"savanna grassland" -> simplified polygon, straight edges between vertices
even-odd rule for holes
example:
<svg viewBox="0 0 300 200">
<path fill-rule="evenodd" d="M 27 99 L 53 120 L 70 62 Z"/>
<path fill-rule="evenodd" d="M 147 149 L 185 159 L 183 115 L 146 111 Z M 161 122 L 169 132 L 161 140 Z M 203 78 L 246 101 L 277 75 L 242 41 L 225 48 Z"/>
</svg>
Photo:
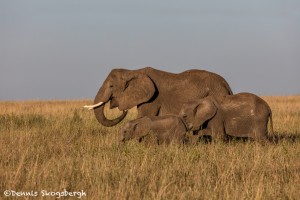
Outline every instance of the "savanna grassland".
<svg viewBox="0 0 300 200">
<path fill-rule="evenodd" d="M 71 192 L 83 190 L 86 194 L 85 199 L 196 199 L 300 199 L 300 96 L 287 96 L 283 97 L 263 97 L 269 104 L 273 111 L 274 135 L 270 144 L 262 144 L 252 141 L 243 141 L 235 140 L 228 143 L 221 142 L 211 143 L 200 142 L 196 145 L 177 146 L 173 144 L 169 146 L 147 145 L 132 140 L 124 145 L 118 145 L 118 131 L 124 122 L 136 117 L 136 111 L 132 110 L 123 122 L 116 127 L 108 128 L 102 126 L 96 121 L 93 112 L 84 110 L 81 106 L 92 103 L 90 100 L 54 101 L 32 101 L 0 102 L 0 199 L 55 199 L 42 196 L 41 190 L 60 192 L 66 190 Z M 7 190 L 18 192 L 38 192 L 37 196 L 6 197 L 3 192 Z M 119 113 L 115 111 L 106 114 L 111 117 Z M 78 196 L 67 198 L 76 200 Z"/>
</svg>

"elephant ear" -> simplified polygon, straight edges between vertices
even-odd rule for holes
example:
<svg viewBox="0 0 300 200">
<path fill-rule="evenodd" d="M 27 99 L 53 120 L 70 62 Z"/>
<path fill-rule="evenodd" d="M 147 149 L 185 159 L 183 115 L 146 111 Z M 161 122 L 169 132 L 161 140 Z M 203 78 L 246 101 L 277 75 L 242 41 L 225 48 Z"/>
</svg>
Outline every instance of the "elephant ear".
<svg viewBox="0 0 300 200">
<path fill-rule="evenodd" d="M 144 136 L 147 135 L 150 130 L 150 124 L 151 122 L 150 118 L 146 117 L 142 117 L 144 118 L 137 119 L 135 125 L 134 123 L 133 132 L 133 137 L 139 137 L 139 138 Z"/>
<path fill-rule="evenodd" d="M 147 75 L 143 74 L 139 74 L 131 77 L 125 81 L 124 90 L 121 96 L 120 97 L 119 106 L 118 106 L 120 110 L 126 110 L 145 102 L 149 101 L 154 94 L 155 92 L 155 86 L 153 82 Z"/>
<path fill-rule="evenodd" d="M 217 107 L 214 103 L 212 99 L 209 97 L 204 97 L 199 104 L 195 109 L 196 109 L 196 112 L 195 117 L 193 123 L 193 130 L 199 130 L 201 126 L 202 125 L 207 121 L 214 117 L 217 111 Z"/>
</svg>

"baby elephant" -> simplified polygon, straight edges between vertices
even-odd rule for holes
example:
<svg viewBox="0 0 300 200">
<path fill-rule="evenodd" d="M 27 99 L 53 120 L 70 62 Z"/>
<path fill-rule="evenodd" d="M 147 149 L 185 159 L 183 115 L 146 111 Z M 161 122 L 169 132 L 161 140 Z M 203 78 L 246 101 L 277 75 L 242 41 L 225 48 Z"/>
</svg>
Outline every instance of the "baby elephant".
<svg viewBox="0 0 300 200">
<path fill-rule="evenodd" d="M 182 120 L 182 119 L 177 116 L 173 115 L 166 115 L 162 116 L 158 116 L 144 117 L 134 120 L 128 122 L 121 128 L 120 133 L 120 141 L 123 142 L 134 138 L 141 139 L 152 132 L 155 136 L 159 144 L 164 143 L 169 144 L 173 141 L 180 144 L 184 142 L 185 135 L 187 131 L 185 125 Z"/>
<path fill-rule="evenodd" d="M 180 116 L 183 118 L 188 130 L 199 131 L 199 135 L 210 135 L 214 138 L 220 138 L 224 139 L 228 135 L 240 137 L 249 137 L 263 141 L 267 140 L 268 130 L 268 120 L 270 117 L 270 133 L 273 134 L 272 113 L 270 108 L 264 100 L 253 94 L 249 93 L 240 93 L 235 95 L 217 96 L 218 97 L 210 96 L 192 102 L 188 104 L 184 104 L 180 112 Z"/>
</svg>

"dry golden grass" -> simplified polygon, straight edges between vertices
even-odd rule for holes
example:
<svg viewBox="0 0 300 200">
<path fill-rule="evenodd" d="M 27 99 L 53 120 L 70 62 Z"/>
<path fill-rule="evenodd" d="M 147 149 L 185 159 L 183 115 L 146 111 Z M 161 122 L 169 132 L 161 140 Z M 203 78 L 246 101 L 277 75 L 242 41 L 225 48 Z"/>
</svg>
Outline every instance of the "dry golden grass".
<svg viewBox="0 0 300 200">
<path fill-rule="evenodd" d="M 197 145 L 175 146 L 159 146 L 155 145 L 147 146 L 132 141 L 122 145 L 118 144 L 118 132 L 123 123 L 115 127 L 107 128 L 98 124 L 92 112 L 83 110 L 82 106 L 91 102 L 90 100 L 66 101 L 46 101 L 0 102 L 0 193 L 1 198 L 10 199 L 4 196 L 4 190 L 11 190 L 19 192 L 35 191 L 39 193 L 37 197 L 24 196 L 13 199 L 42 199 L 41 190 L 54 191 L 85 191 L 88 199 L 231 199 L 300 199 L 300 96 L 286 96 L 284 97 L 263 97 L 272 108 L 275 134 L 274 143 L 264 145 L 254 142 L 235 141 L 228 143 L 221 143 L 206 144 L 201 142 Z M 131 110 L 125 121 L 135 117 L 137 112 Z M 77 197 L 68 197 L 72 199 Z"/>
</svg>

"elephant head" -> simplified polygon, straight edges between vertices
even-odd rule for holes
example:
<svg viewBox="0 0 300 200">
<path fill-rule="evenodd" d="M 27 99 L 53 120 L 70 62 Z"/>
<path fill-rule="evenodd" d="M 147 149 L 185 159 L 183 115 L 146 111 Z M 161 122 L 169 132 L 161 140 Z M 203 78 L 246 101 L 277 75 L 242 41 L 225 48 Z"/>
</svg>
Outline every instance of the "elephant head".
<svg viewBox="0 0 300 200">
<path fill-rule="evenodd" d="M 85 106 L 85 108 L 94 109 L 94 112 L 97 119 L 102 125 L 110 127 L 115 125 L 124 119 L 127 113 L 127 110 L 143 103 L 149 101 L 155 92 L 155 86 L 152 80 L 141 70 L 113 69 L 108 76 L 99 90 L 94 100 L 94 105 Z M 115 119 L 111 120 L 107 119 L 104 114 L 104 105 L 110 101 L 110 109 L 118 107 L 123 112 L 120 116 Z"/>
<path fill-rule="evenodd" d="M 151 119 L 147 117 L 143 117 L 141 118 L 127 122 L 120 130 L 120 133 L 119 138 L 121 142 L 124 142 L 131 139 L 135 138 L 139 138 L 139 139 L 146 135 L 147 135 L 150 130 Z"/>
<path fill-rule="evenodd" d="M 179 115 L 183 120 L 186 125 L 187 128 L 194 131 L 199 130 L 202 125 L 207 121 L 214 117 L 217 111 L 217 107 L 214 100 L 212 96 L 209 96 L 202 99 L 188 103 L 183 105 Z"/>
</svg>

